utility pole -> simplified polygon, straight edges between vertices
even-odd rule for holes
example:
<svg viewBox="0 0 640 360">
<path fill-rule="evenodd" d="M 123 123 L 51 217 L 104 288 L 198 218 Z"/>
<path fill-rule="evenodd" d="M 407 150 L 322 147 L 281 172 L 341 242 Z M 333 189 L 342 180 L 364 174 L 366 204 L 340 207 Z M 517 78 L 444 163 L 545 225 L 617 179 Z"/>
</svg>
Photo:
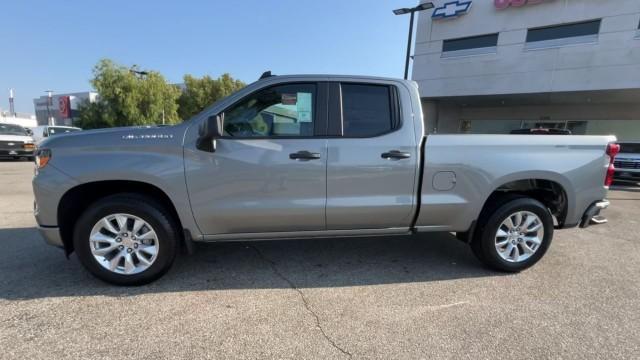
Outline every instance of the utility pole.
<svg viewBox="0 0 640 360">
<path fill-rule="evenodd" d="M 14 93 L 13 88 L 10 88 L 9 91 L 9 110 L 10 116 L 15 117 L 16 117 L 15 109 L 14 104 Z"/>
</svg>

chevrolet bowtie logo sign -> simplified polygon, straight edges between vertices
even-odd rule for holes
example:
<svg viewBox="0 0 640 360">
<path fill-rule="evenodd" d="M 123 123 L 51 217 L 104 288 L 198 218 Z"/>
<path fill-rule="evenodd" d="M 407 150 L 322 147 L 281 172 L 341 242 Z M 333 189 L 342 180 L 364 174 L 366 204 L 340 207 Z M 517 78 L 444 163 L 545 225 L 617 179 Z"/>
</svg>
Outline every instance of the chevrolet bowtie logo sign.
<svg viewBox="0 0 640 360">
<path fill-rule="evenodd" d="M 433 19 L 439 19 L 456 17 L 467 13 L 472 5 L 472 0 L 462 1 L 453 1 L 445 3 L 444 5 L 435 9 L 432 16 Z"/>
</svg>

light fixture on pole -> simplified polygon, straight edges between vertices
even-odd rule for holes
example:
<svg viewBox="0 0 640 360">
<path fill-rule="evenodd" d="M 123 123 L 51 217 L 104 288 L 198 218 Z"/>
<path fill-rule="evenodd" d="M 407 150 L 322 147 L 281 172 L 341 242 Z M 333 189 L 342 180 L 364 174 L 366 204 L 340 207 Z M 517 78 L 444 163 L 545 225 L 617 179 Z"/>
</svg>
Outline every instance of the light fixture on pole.
<svg viewBox="0 0 640 360">
<path fill-rule="evenodd" d="M 399 15 L 410 14 L 410 22 L 408 40 L 407 46 L 407 50 L 405 62 L 405 66 L 404 79 L 408 79 L 409 64 L 412 39 L 413 32 L 414 14 L 419 11 L 427 10 L 435 7 L 432 2 L 426 2 L 412 8 L 402 8 L 393 10 L 394 15 Z"/>
</svg>

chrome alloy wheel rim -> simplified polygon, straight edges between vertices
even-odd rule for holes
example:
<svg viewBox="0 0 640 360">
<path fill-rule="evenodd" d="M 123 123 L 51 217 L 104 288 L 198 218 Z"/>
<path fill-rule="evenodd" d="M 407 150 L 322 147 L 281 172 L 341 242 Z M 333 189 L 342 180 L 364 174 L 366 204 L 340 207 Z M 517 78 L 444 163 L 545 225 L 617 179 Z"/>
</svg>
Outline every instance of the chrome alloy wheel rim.
<svg viewBox="0 0 640 360">
<path fill-rule="evenodd" d="M 542 221 L 536 214 L 526 211 L 520 211 L 510 215 L 502 222 L 497 231 L 495 238 L 495 247 L 500 257 L 509 262 L 515 263 L 524 261 L 528 259 L 540 249 L 544 235 L 544 227 Z"/>
<path fill-rule="evenodd" d="M 119 213 L 106 216 L 98 221 L 91 230 L 89 239 L 91 251 L 97 262 L 105 269 L 118 274 L 131 275 L 143 272 L 151 266 L 157 258 L 159 243 L 155 231 L 145 220 L 133 215 Z"/>
</svg>

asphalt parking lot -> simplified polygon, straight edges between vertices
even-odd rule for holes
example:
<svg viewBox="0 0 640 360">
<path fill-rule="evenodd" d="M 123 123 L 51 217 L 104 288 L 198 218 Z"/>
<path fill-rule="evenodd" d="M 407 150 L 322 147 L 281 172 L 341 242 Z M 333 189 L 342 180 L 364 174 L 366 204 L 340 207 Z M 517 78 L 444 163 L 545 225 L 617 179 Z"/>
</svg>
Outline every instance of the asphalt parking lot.
<svg viewBox="0 0 640 360">
<path fill-rule="evenodd" d="M 211 244 L 198 246 L 196 255 L 180 257 L 170 272 L 156 283 L 136 288 L 117 288 L 98 281 L 83 270 L 74 255 L 68 261 L 60 250 L 45 245 L 34 227 L 30 181 L 33 169 L 28 162 L 0 162 L 0 359 L 105 358 L 173 359 L 178 358 L 375 358 L 394 359 L 417 358 L 459 359 L 586 358 L 640 359 L 640 189 L 625 188 L 611 192 L 612 207 L 606 212 L 610 224 L 582 230 L 574 229 L 557 232 L 549 253 L 537 266 L 519 275 L 506 275 L 486 270 L 474 259 L 469 249 L 447 233 L 412 237 Z"/>
</svg>

